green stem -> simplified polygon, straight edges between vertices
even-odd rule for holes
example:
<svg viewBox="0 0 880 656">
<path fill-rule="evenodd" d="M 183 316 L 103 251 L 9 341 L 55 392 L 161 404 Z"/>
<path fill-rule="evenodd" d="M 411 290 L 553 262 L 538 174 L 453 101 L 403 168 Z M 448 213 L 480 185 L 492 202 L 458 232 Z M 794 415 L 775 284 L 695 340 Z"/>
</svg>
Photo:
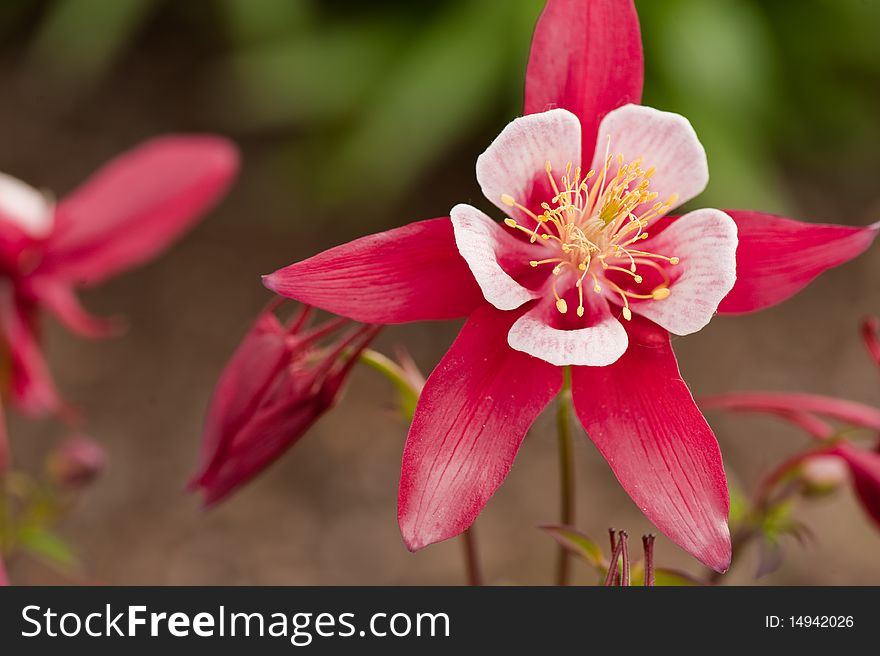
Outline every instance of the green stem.
<svg viewBox="0 0 880 656">
<path fill-rule="evenodd" d="M 383 354 L 371 349 L 364 349 L 360 356 L 360 361 L 387 378 L 394 386 L 399 396 L 401 410 L 411 421 L 421 391 L 414 383 L 412 379 L 402 367 L 394 361 Z"/>
<path fill-rule="evenodd" d="M 417 390 L 413 390 L 409 380 L 403 368 L 391 359 L 381 353 L 371 349 L 364 349 L 360 355 L 361 362 L 383 375 L 391 381 L 395 387 L 399 389 L 403 388 L 408 390 L 415 394 L 419 394 Z"/>
<path fill-rule="evenodd" d="M 564 526 L 570 526 L 574 524 L 575 507 L 575 486 L 572 431 L 571 426 L 571 377 L 570 370 L 567 366 L 563 371 L 563 384 L 557 399 L 557 424 L 559 443 L 560 488 L 560 524 Z M 564 586 L 569 584 L 570 568 L 570 555 L 567 549 L 560 546 L 557 559 L 556 580 L 557 585 Z"/>
</svg>

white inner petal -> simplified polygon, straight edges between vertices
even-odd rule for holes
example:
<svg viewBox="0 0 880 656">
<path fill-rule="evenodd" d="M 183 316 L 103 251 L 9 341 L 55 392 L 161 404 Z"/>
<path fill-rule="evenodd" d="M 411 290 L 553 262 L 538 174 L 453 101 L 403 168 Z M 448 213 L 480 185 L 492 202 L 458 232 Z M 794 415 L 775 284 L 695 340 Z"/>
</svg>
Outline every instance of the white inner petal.
<svg viewBox="0 0 880 656">
<path fill-rule="evenodd" d="M 0 173 L 0 219 L 13 223 L 29 235 L 33 237 L 42 237 L 47 235 L 52 228 L 54 215 L 54 205 L 49 198 L 38 190 L 15 178 L 6 174 Z"/>
</svg>

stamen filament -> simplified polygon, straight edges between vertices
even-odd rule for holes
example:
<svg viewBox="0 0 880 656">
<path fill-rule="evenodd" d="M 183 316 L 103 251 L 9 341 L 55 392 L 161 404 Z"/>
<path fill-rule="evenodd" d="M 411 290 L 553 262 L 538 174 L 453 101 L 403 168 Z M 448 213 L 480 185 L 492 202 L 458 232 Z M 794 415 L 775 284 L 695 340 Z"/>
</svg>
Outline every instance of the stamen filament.
<svg viewBox="0 0 880 656">
<path fill-rule="evenodd" d="M 607 140 L 601 170 L 590 170 L 584 175 L 581 168 L 568 161 L 560 178 L 554 176 L 551 162 L 547 160 L 544 167 L 552 194 L 548 202 L 540 203 L 541 213 L 537 215 L 506 193 L 500 197 L 505 205 L 520 210 L 535 221 L 535 228 L 528 228 L 511 218 L 505 219 L 505 224 L 529 235 L 531 244 L 538 240 L 558 242 L 558 257 L 529 260 L 531 268 L 552 263 L 552 287 L 556 308 L 562 315 L 567 313 L 569 307 L 557 288 L 561 276 L 568 270 L 578 273 L 575 283 L 578 297 L 577 317 L 585 317 L 584 281 L 589 274 L 595 294 L 603 294 L 603 284 L 621 300 L 624 320 L 632 319 L 631 300 L 658 301 L 669 297 L 671 281 L 666 265 L 679 265 L 680 258 L 631 247 L 647 239 L 651 222 L 664 215 L 674 206 L 677 198 L 674 194 L 664 201 L 659 201 L 657 192 L 650 190 L 650 182 L 657 170 L 653 167 L 642 169 L 643 157 L 626 162 L 622 154 L 612 154 L 610 136 Z M 656 270 L 662 277 L 662 283 L 649 293 L 627 290 L 605 276 L 612 271 L 627 275 L 638 286 L 646 281 L 639 268 L 643 266 Z"/>
</svg>

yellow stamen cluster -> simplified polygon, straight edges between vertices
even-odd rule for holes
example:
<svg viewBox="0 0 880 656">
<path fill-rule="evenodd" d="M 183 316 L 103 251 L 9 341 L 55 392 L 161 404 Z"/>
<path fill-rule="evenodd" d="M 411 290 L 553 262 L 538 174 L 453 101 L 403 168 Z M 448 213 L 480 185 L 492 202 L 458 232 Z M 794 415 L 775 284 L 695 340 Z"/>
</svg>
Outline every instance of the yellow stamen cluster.
<svg viewBox="0 0 880 656">
<path fill-rule="evenodd" d="M 679 259 L 635 248 L 637 244 L 648 237 L 646 229 L 652 221 L 666 214 L 676 201 L 674 195 L 664 201 L 657 200 L 658 194 L 649 190 L 654 168 L 642 169 L 642 157 L 627 163 L 621 154 L 615 157 L 607 153 L 611 145 L 609 140 L 603 165 L 599 172 L 591 170 L 583 174 L 581 168 L 568 163 L 557 182 L 550 162 L 546 161 L 545 170 L 554 195 L 549 201 L 541 204 L 542 213 L 536 214 L 509 195 L 502 195 L 501 200 L 505 205 L 519 209 L 534 220 L 534 227 L 529 228 L 509 218 L 504 220 L 506 225 L 529 234 L 531 244 L 538 240 L 558 242 L 560 256 L 530 261 L 532 268 L 552 263 L 554 278 L 552 288 L 558 312 L 566 314 L 569 306 L 557 291 L 557 278 L 567 269 L 576 272 L 579 303 L 576 312 L 580 318 L 585 314 L 583 284 L 589 275 L 594 293 L 602 294 L 604 285 L 622 300 L 624 318 L 630 321 L 632 314 L 629 305 L 631 299 L 660 301 L 670 296 L 670 277 L 660 262 L 674 265 L 679 263 Z M 648 293 L 639 293 L 621 287 L 603 275 L 607 271 L 614 271 L 631 276 L 635 284 L 643 283 L 643 276 L 638 273 L 639 266 L 650 268 L 660 273 L 664 281 Z"/>
</svg>

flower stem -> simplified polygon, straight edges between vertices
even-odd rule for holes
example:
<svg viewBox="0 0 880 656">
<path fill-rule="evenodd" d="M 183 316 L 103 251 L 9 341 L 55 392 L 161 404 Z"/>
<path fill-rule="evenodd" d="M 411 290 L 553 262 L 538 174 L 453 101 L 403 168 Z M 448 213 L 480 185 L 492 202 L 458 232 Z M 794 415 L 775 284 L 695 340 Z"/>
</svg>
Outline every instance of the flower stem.
<svg viewBox="0 0 880 656">
<path fill-rule="evenodd" d="M 557 424 L 559 443 L 560 488 L 560 525 L 565 526 L 570 526 L 574 524 L 575 507 L 575 485 L 571 423 L 571 375 L 570 370 L 567 366 L 563 371 L 563 384 L 557 399 Z M 556 580 L 557 585 L 564 586 L 569 584 L 570 570 L 570 556 L 567 549 L 560 546 L 557 559 Z"/>
<path fill-rule="evenodd" d="M 609 565 L 604 585 L 606 587 L 621 585 L 619 562 L 624 544 L 625 534 L 622 530 L 618 535 L 616 542 L 609 561 Z M 611 539 L 614 539 L 613 534 Z"/>
<path fill-rule="evenodd" d="M 417 381 L 399 364 L 390 358 L 377 351 L 367 348 L 359 356 L 361 362 L 381 374 L 392 383 L 398 394 L 399 406 L 402 413 L 412 420 L 424 380 Z"/>
<path fill-rule="evenodd" d="M 653 587 L 655 584 L 654 559 L 654 555 L 653 551 L 655 536 L 651 534 L 647 534 L 642 537 L 644 553 L 644 587 Z"/>
<path fill-rule="evenodd" d="M 461 534 L 463 549 L 464 549 L 465 565 L 468 585 L 473 586 L 483 586 L 483 577 L 479 559 L 475 532 L 473 524 L 466 531 Z"/>
</svg>

